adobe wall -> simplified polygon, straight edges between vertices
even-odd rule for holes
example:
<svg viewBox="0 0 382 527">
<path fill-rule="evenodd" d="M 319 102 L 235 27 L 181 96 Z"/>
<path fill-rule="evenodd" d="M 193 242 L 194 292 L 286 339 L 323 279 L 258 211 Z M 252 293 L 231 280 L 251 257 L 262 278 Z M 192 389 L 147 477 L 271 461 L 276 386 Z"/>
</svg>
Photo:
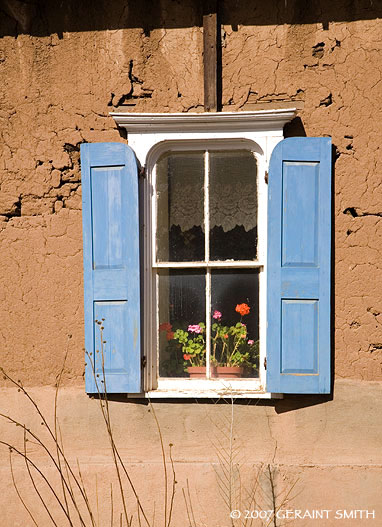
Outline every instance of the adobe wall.
<svg viewBox="0 0 382 527">
<path fill-rule="evenodd" d="M 88 26 L 80 26 L 86 11 L 77 14 L 70 3 L 62 20 L 53 4 L 36 13 L 26 31 L 10 16 L 3 16 L 0 48 L 1 92 L 1 183 L 0 206 L 1 231 L 0 298 L 2 317 L 0 336 L 3 366 L 10 372 L 16 372 L 29 384 L 51 384 L 61 364 L 68 333 L 73 336 L 69 344 L 70 360 L 64 382 L 81 382 L 83 370 L 83 335 L 81 194 L 78 145 L 85 141 L 124 141 L 108 111 L 185 112 L 202 110 L 202 35 L 199 12 L 193 2 L 178 2 L 166 0 L 148 17 L 144 9 L 127 3 L 107 19 L 104 10 L 90 10 L 86 19 Z M 380 8 L 364 2 L 350 2 L 355 6 L 352 13 L 345 2 L 337 2 L 336 22 L 322 23 L 320 14 L 301 11 L 300 2 L 288 2 L 287 10 L 274 14 L 274 2 L 252 10 L 247 2 L 225 1 L 224 5 L 222 67 L 224 110 L 239 111 L 298 101 L 301 123 L 286 133 L 305 133 L 312 136 L 331 135 L 336 149 L 334 188 L 335 332 L 336 377 L 370 380 L 382 379 L 381 295 L 376 294 L 382 286 L 380 221 L 382 208 L 380 187 L 381 155 L 379 146 L 381 85 L 381 34 L 378 16 Z M 317 22 L 296 23 L 309 16 Z"/>
<path fill-rule="evenodd" d="M 184 112 L 203 111 L 203 88 L 201 14 L 196 2 L 168 0 L 157 2 L 120 1 L 28 3 L 6 0 L 0 17 L 0 337 L 1 367 L 29 387 L 45 409 L 51 412 L 55 383 L 67 347 L 69 352 L 59 404 L 63 435 L 73 462 L 79 457 L 95 504 L 97 472 L 99 493 L 110 493 L 109 480 L 114 478 L 109 448 L 97 405 L 84 394 L 83 379 L 84 366 L 81 195 L 79 146 L 82 142 L 125 141 L 124 133 L 117 129 L 108 111 Z M 372 509 L 382 518 L 379 492 L 381 477 L 381 430 L 382 278 L 380 107 L 382 98 L 381 25 L 382 9 L 379 2 L 352 0 L 308 2 L 300 0 L 258 2 L 223 0 L 222 94 L 224 112 L 299 105 L 299 117 L 285 131 L 286 135 L 331 136 L 335 147 L 334 197 L 334 349 L 336 382 L 333 400 L 310 398 L 235 406 L 235 437 L 242 442 L 240 464 L 249 479 L 263 462 L 277 468 L 278 488 L 288 491 L 296 482 L 297 497 L 291 502 L 290 508 L 343 509 Z M 178 480 L 176 525 L 186 525 L 181 487 L 189 486 L 199 526 L 222 527 L 231 525 L 217 485 L 215 439 L 230 419 L 230 405 L 156 402 L 156 407 L 166 446 L 172 442 Z M 118 444 L 144 494 L 159 496 L 163 488 L 160 449 L 152 416 L 144 404 L 112 402 Z M 1 449 L 0 502 L 4 527 L 29 525 L 9 478 L 7 449 Z M 15 392 L 2 380 L 0 412 L 19 416 L 33 428 L 41 426 Z M 16 463 L 16 475 L 29 503 L 36 502 L 23 467 Z M 18 441 L 10 424 L 0 423 L 0 440 Z M 333 518 L 325 523 L 296 521 L 290 525 L 352 525 Z M 261 480 L 266 488 L 262 507 L 270 497 L 264 473 Z"/>
</svg>

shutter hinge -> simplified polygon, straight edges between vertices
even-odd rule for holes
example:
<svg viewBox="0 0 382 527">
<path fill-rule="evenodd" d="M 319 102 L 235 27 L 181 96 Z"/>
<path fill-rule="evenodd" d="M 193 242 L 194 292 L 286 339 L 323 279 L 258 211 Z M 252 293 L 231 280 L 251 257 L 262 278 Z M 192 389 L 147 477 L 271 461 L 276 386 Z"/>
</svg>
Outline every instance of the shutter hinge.
<svg viewBox="0 0 382 527">
<path fill-rule="evenodd" d="M 265 171 L 265 177 L 264 175 L 265 183 L 268 184 L 268 171 Z"/>
<path fill-rule="evenodd" d="M 146 178 L 146 168 L 141 166 L 140 165 L 138 172 L 139 177 Z"/>
<path fill-rule="evenodd" d="M 146 356 L 142 356 L 141 360 L 141 364 L 142 368 L 145 368 L 146 367 L 147 361 Z"/>
<path fill-rule="evenodd" d="M 267 367 L 267 360 L 268 359 L 264 358 L 264 368 L 266 371 Z"/>
</svg>

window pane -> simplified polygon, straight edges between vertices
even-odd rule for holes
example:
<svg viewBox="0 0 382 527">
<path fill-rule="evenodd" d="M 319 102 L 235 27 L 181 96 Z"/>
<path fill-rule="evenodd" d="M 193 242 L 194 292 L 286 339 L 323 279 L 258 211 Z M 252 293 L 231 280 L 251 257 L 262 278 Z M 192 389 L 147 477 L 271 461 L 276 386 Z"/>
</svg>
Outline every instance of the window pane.
<svg viewBox="0 0 382 527">
<path fill-rule="evenodd" d="M 168 270 L 159 272 L 159 372 L 161 377 L 188 377 L 188 366 L 201 366 L 205 368 L 205 277 L 204 271 L 184 270 Z"/>
<path fill-rule="evenodd" d="M 156 167 L 157 215 L 157 261 L 199 261 L 204 259 L 204 152 L 177 152 L 175 153 L 168 153 L 161 157 Z"/>
<path fill-rule="evenodd" d="M 244 151 L 218 151 L 210 153 L 210 177 L 209 186 L 210 216 L 210 260 L 254 260 L 257 256 L 257 177 L 256 160 L 251 152 L 243 150 Z"/>
<path fill-rule="evenodd" d="M 211 276 L 212 297 L 211 302 L 212 309 L 211 354 L 211 364 L 217 366 L 217 373 L 219 377 L 227 377 L 234 375 L 241 377 L 258 377 L 259 367 L 259 272 L 255 270 L 213 270 Z M 241 371 L 220 370 L 221 366 L 228 367 L 241 367 Z"/>
</svg>

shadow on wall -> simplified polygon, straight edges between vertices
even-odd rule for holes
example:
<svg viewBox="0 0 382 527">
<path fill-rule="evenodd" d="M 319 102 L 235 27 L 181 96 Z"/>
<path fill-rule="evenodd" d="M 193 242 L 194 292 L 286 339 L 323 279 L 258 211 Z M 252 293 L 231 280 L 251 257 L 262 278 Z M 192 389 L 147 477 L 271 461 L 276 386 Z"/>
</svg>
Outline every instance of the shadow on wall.
<svg viewBox="0 0 382 527">
<path fill-rule="evenodd" d="M 333 400 L 333 393 L 329 394 L 310 394 L 303 395 L 285 394 L 283 399 L 254 399 L 236 398 L 230 399 L 229 397 L 212 399 L 214 398 L 155 398 L 155 403 L 162 403 L 168 405 L 182 405 L 183 409 L 186 406 L 194 406 L 196 402 L 199 406 L 212 406 L 221 405 L 225 406 L 234 402 L 235 406 L 248 406 L 267 407 L 274 408 L 275 413 L 281 414 L 327 403 Z M 128 404 L 134 406 L 148 406 L 151 404 L 148 398 L 127 398 L 125 394 L 108 394 L 107 399 L 115 403 Z M 99 399 L 102 397 L 97 394 L 92 394 L 91 399 Z"/>
<path fill-rule="evenodd" d="M 284 138 L 291 137 L 305 137 L 307 136 L 305 128 L 303 123 L 300 117 L 298 116 L 297 116 L 285 125 L 283 130 Z"/>
<path fill-rule="evenodd" d="M 56 33 L 60 37 L 66 32 L 109 30 L 128 28 L 142 28 L 145 34 L 149 35 L 151 30 L 158 28 L 176 28 L 202 26 L 203 0 L 100 0 L 96 1 L 60 0 L 0 0 L 0 36 L 21 34 L 25 33 L 37 36 L 44 36 Z M 251 0 L 219 0 L 221 24 L 231 25 L 234 32 L 241 25 L 255 26 L 260 25 L 305 24 L 322 23 L 324 29 L 328 29 L 330 22 L 337 22 L 374 19 L 382 17 L 382 2 L 378 0 L 272 0 L 266 2 L 259 2 Z"/>
</svg>

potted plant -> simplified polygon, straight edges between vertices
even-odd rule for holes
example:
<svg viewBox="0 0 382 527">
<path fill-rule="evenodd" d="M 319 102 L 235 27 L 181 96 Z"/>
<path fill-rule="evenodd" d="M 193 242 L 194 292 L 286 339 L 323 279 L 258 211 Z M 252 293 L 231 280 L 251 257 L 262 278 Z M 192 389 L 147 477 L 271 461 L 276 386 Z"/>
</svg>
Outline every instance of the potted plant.
<svg viewBox="0 0 382 527">
<path fill-rule="evenodd" d="M 239 378 L 246 374 L 250 376 L 256 366 L 259 350 L 259 342 L 248 338 L 247 326 L 242 322 L 243 318 L 250 313 L 250 308 L 246 303 L 236 305 L 235 311 L 240 314 L 240 321 L 230 326 L 222 324 L 222 313 L 216 309 L 212 314 L 213 322 L 211 328 L 211 348 L 210 367 L 211 377 L 219 377 L 228 379 Z M 188 375 L 192 378 L 206 378 L 206 354 L 205 325 L 202 321 L 197 324 L 188 324 L 187 330 L 181 329 L 173 330 L 172 324 L 166 323 L 160 324 L 159 331 L 165 331 L 168 343 L 167 350 L 170 358 L 166 362 L 166 371 L 173 364 L 177 364 L 178 376 Z"/>
<path fill-rule="evenodd" d="M 216 365 L 216 369 L 217 377 L 232 378 L 239 378 L 243 376 L 244 371 L 253 368 L 253 360 L 258 354 L 258 342 L 248 338 L 247 326 L 242 322 L 242 318 L 250 313 L 250 308 L 246 303 L 236 305 L 235 311 L 241 315 L 240 321 L 234 325 L 228 326 L 222 324 L 222 313 L 216 309 L 212 316 L 214 322 L 212 325 L 212 331 L 211 362 Z"/>
<path fill-rule="evenodd" d="M 197 324 L 189 324 L 187 330 L 179 329 L 172 331 L 173 328 L 171 324 L 166 322 L 159 325 L 159 331 L 165 331 L 168 344 L 166 349 L 169 357 L 163 364 L 165 371 L 173 371 L 176 367 L 178 376 L 182 374 L 179 370 L 180 361 L 179 358 L 179 351 L 182 355 L 182 361 L 181 365 L 183 375 L 188 374 L 190 378 L 206 378 L 206 355 L 205 332 L 205 325 L 202 321 Z"/>
<path fill-rule="evenodd" d="M 184 368 L 188 373 L 191 378 L 205 378 L 206 374 L 206 355 L 205 332 L 205 323 L 199 322 L 198 324 L 188 325 L 187 331 L 178 328 L 174 333 L 174 339 L 182 345 L 183 360 L 185 361 Z"/>
</svg>

